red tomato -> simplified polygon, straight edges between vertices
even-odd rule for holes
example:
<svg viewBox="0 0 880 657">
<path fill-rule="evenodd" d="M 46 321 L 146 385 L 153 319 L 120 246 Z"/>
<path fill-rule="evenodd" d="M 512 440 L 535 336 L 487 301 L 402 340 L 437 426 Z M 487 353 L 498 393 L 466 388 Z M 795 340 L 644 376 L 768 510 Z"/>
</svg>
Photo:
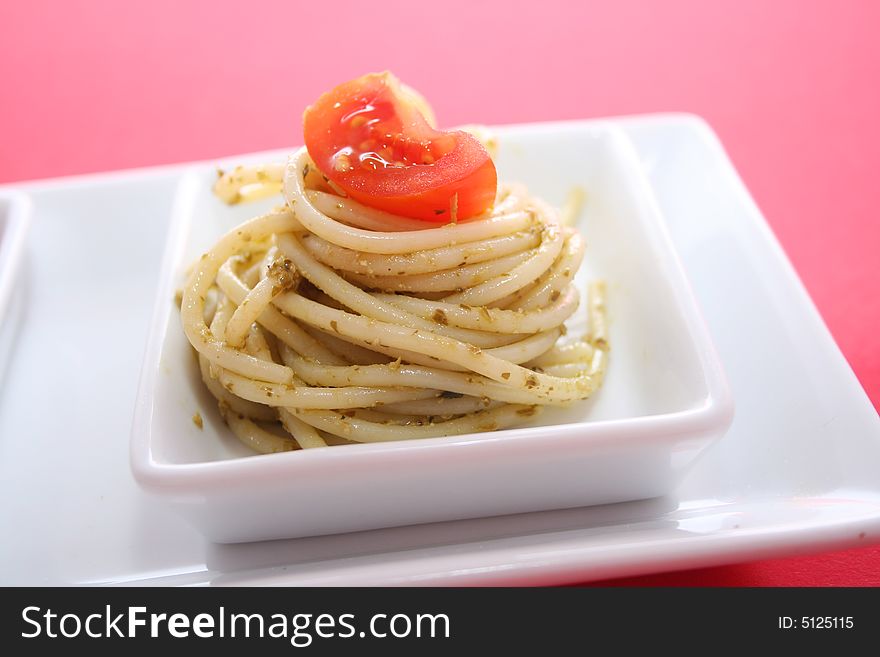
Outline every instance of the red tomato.
<svg viewBox="0 0 880 657">
<path fill-rule="evenodd" d="M 496 194 L 497 176 L 494 164 L 485 148 L 473 135 L 459 131 L 438 131 L 431 126 L 424 116 L 424 110 L 430 111 L 413 92 L 406 90 L 394 76 L 387 73 L 369 74 L 340 85 L 322 96 L 306 110 L 304 117 L 304 136 L 307 149 L 316 166 L 336 185 L 354 199 L 366 205 L 402 216 L 445 223 L 455 218 L 462 220 L 478 215 L 491 208 Z"/>
</svg>

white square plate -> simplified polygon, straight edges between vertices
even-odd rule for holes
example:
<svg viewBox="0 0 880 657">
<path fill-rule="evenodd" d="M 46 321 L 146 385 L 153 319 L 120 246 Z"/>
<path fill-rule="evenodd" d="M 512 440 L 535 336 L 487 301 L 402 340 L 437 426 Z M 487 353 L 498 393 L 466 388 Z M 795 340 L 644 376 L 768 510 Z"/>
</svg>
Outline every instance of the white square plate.
<svg viewBox="0 0 880 657">
<path fill-rule="evenodd" d="M 0 189 L 0 383 L 1 385 L 6 364 L 15 336 L 23 303 L 20 281 L 17 280 L 30 221 L 31 203 L 27 196 L 19 192 Z"/>
<path fill-rule="evenodd" d="M 256 456 L 240 445 L 223 422 L 202 382 L 172 301 L 187 268 L 223 234 L 280 201 L 276 198 L 257 205 L 227 207 L 211 194 L 217 167 L 204 165 L 184 174 L 177 195 L 133 425 L 132 463 L 135 476 L 146 489 L 168 499 L 212 541 L 235 542 L 307 536 L 651 498 L 671 492 L 702 449 L 729 428 L 733 406 L 718 358 L 630 141 L 615 125 L 598 122 L 591 124 L 539 124 L 494 130 L 501 146 L 497 162 L 502 180 L 526 183 L 531 193 L 560 207 L 572 188 L 585 189 L 587 198 L 578 226 L 589 248 L 575 284 L 584 291 L 589 280 L 600 277 L 608 282 L 609 331 L 612 354 L 606 382 L 592 400 L 564 410 L 547 409 L 525 428 L 441 438 L 337 447 Z M 572 335 L 585 333 L 585 303 L 568 324 Z M 289 152 L 277 152 L 267 161 L 283 163 Z M 205 419 L 201 429 L 190 420 L 196 411 Z M 281 499 L 310 502 L 278 504 Z"/>
<path fill-rule="evenodd" d="M 134 482 L 128 466 L 128 435 L 172 198 L 183 169 L 174 167 L 35 183 L 25 187 L 34 200 L 34 219 L 19 280 L 27 301 L 0 393 L 0 526 L 0 582 L 6 585 L 120 583 L 159 584 L 549 584 L 695 567 L 860 545 L 880 540 L 880 421 L 710 129 L 692 116 L 656 116 L 616 120 L 633 141 L 710 328 L 738 404 L 730 432 L 706 451 L 682 483 L 669 496 L 649 501 L 395 528 L 332 536 L 234 545 L 212 545 L 161 502 L 148 497 Z"/>
<path fill-rule="evenodd" d="M 0 189 L 0 313 L 4 310 L 12 295 L 19 264 L 21 259 L 30 218 L 30 201 L 27 196 L 19 192 Z"/>
</svg>

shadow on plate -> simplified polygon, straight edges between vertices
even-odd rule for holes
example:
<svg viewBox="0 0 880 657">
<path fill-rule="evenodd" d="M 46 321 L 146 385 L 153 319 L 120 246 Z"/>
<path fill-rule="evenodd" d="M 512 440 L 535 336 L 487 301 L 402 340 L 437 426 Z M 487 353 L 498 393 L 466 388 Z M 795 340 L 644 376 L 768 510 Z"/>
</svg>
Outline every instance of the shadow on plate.
<svg viewBox="0 0 880 657">
<path fill-rule="evenodd" d="M 207 544 L 206 563 L 209 571 L 217 572 L 218 576 L 212 580 L 212 585 L 231 585 L 260 578 L 260 570 L 282 567 L 289 571 L 312 564 L 344 559 L 357 559 L 403 552 L 424 551 L 454 545 L 469 545 L 485 543 L 485 547 L 502 545 L 506 539 L 516 539 L 517 545 L 524 548 L 524 540 L 545 541 L 548 534 L 616 534 L 636 523 L 641 530 L 674 529 L 678 522 L 662 516 L 678 509 L 678 499 L 668 496 L 654 499 L 597 506 L 399 527 L 343 534 L 239 544 Z"/>
</svg>

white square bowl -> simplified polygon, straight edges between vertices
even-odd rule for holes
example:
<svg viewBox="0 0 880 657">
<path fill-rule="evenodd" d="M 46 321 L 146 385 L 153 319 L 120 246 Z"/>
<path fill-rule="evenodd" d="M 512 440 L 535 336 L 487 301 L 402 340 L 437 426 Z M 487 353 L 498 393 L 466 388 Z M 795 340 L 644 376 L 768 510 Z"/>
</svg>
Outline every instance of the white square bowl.
<svg viewBox="0 0 880 657">
<path fill-rule="evenodd" d="M 215 167 L 195 167 L 181 179 L 171 224 L 133 422 L 130 458 L 134 475 L 144 489 L 166 498 L 211 541 L 226 543 L 338 533 L 393 526 L 617 502 L 661 496 L 671 491 L 701 451 L 728 428 L 733 416 L 733 403 L 719 359 L 631 144 L 619 129 L 606 123 L 550 123 L 496 128 L 502 151 L 496 161 L 502 178 L 525 183 L 533 194 L 559 206 L 573 187 L 584 189 L 587 199 L 577 225 L 587 242 L 586 261 L 576 279 L 584 290 L 586 281 L 600 276 L 608 282 L 610 357 L 605 384 L 593 398 L 564 410 L 547 409 L 531 425 L 497 432 L 413 441 L 351 445 L 256 456 L 237 442 L 220 418 L 213 398 L 204 390 L 192 350 L 182 331 L 173 296 L 187 266 L 228 229 L 262 210 L 258 204 L 228 208 L 211 195 Z M 285 152 L 235 160 L 284 160 Z M 202 430 L 191 421 L 197 411 L 204 417 Z"/>
</svg>

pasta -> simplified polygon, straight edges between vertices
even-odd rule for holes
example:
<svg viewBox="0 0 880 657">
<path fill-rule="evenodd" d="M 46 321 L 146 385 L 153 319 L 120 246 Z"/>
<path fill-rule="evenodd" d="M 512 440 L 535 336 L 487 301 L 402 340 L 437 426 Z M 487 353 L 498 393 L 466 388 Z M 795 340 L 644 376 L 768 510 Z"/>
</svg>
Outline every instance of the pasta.
<svg viewBox="0 0 880 657">
<path fill-rule="evenodd" d="M 590 283 L 586 308 L 572 280 L 584 257 L 583 239 L 550 207 L 518 186 L 500 186 L 493 209 L 465 222 L 441 225 L 392 215 L 352 200 L 325 178 L 303 147 L 283 165 L 240 167 L 220 175 L 214 193 L 230 204 L 281 192 L 285 203 L 232 229 L 195 263 L 182 292 L 181 315 L 185 334 L 198 353 L 201 375 L 231 430 L 246 446 L 263 453 L 341 444 L 436 437 L 499 429 L 525 422 L 546 406 L 564 406 L 591 396 L 602 384 L 608 356 L 604 282 Z M 589 335 L 565 337 L 565 322 L 576 312 L 589 313 Z"/>
</svg>

